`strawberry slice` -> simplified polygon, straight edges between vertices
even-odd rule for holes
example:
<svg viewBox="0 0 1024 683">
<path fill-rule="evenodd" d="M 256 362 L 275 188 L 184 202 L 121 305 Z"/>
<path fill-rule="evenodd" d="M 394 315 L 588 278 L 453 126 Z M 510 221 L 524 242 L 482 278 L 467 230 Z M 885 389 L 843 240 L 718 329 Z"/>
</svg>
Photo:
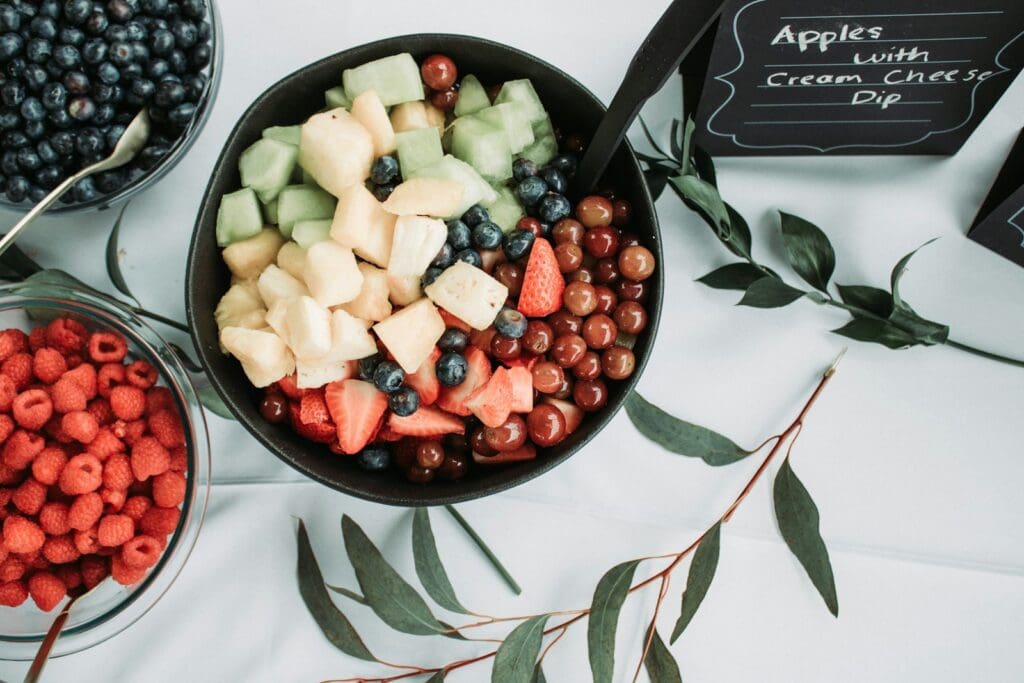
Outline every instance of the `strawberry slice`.
<svg viewBox="0 0 1024 683">
<path fill-rule="evenodd" d="M 341 450 L 348 454 L 356 454 L 376 435 L 387 407 L 387 396 L 368 382 L 352 379 L 329 383 L 325 391 L 325 401 L 331 417 L 336 424 L 338 440 Z"/>
<path fill-rule="evenodd" d="M 493 374 L 487 384 L 479 388 L 470 395 L 466 403 L 467 407 L 488 427 L 498 427 L 505 423 L 511 413 L 513 388 L 511 378 L 507 369 L 500 366 Z"/>
<path fill-rule="evenodd" d="M 544 239 L 536 239 L 531 249 L 518 302 L 518 311 L 529 317 L 543 317 L 558 311 L 562 306 L 563 293 L 565 288 L 565 282 L 550 242 Z"/>
<path fill-rule="evenodd" d="M 566 434 L 571 434 L 579 426 L 583 419 L 584 415 L 583 411 L 574 403 L 568 401 L 547 397 L 544 402 L 554 406 L 562 412 L 566 421 Z"/>
<path fill-rule="evenodd" d="M 534 391 L 532 374 L 530 370 L 523 366 L 509 367 L 508 373 L 512 384 L 512 392 L 511 411 L 517 413 L 527 413 L 533 410 L 534 404 Z"/>
<path fill-rule="evenodd" d="M 444 321 L 447 328 L 457 328 L 467 333 L 471 332 L 472 329 L 470 325 L 442 308 L 438 308 L 438 311 Z"/>
<path fill-rule="evenodd" d="M 531 354 L 527 354 L 516 358 L 502 362 L 510 369 L 515 368 L 525 368 L 531 371 L 538 361 L 539 357 Z"/>
<path fill-rule="evenodd" d="M 401 417 L 393 413 L 389 417 L 387 427 L 394 433 L 407 436 L 424 437 L 435 437 L 452 433 L 461 434 L 465 432 L 465 423 L 461 418 L 434 407 L 419 407 L 416 412 L 406 417 Z"/>
<path fill-rule="evenodd" d="M 406 383 L 418 392 L 421 406 L 427 406 L 433 404 L 437 399 L 441 390 L 441 385 L 436 375 L 435 365 L 441 354 L 440 350 L 435 347 L 426 361 L 422 363 L 418 370 L 414 373 L 406 376 Z"/>
<path fill-rule="evenodd" d="M 474 347 L 468 347 L 465 353 L 468 368 L 466 376 L 463 382 L 457 386 L 443 388 L 436 403 L 438 407 L 450 413 L 462 416 L 469 416 L 472 412 L 466 405 L 466 400 L 475 390 L 488 382 L 491 377 L 491 366 L 490 361 L 484 352 Z"/>
<path fill-rule="evenodd" d="M 309 425 L 332 421 L 325 402 L 322 389 L 315 390 L 306 390 L 303 394 L 299 402 L 300 408 L 299 416 L 302 423 Z"/>
<path fill-rule="evenodd" d="M 330 444 L 336 440 L 337 432 L 335 425 L 329 420 L 316 423 L 304 423 L 301 418 L 301 407 L 299 403 L 291 403 L 289 406 L 289 417 L 292 428 L 297 434 L 303 438 L 316 443 Z"/>
<path fill-rule="evenodd" d="M 387 422 L 384 422 L 382 427 L 375 437 L 377 441 L 386 442 L 396 442 L 401 440 L 404 436 L 392 430 L 389 426 Z"/>
<path fill-rule="evenodd" d="M 305 390 L 298 387 L 296 375 L 292 374 L 284 377 L 277 382 L 278 388 L 290 399 L 295 400 L 299 400 L 305 392 Z"/>
<path fill-rule="evenodd" d="M 481 465 L 497 465 L 536 459 L 537 453 L 535 446 L 530 443 L 526 443 L 521 447 L 512 451 L 500 452 L 493 456 L 489 457 L 483 456 L 476 452 L 472 452 L 474 462 Z"/>
</svg>

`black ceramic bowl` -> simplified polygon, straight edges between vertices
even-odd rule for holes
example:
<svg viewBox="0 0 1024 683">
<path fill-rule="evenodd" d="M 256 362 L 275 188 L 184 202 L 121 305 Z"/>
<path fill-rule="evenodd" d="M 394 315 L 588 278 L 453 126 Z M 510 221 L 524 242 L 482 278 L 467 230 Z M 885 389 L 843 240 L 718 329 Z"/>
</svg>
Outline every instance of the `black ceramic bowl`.
<svg viewBox="0 0 1024 683">
<path fill-rule="evenodd" d="M 230 275 L 215 240 L 216 215 L 221 196 L 241 186 L 237 164 L 241 152 L 258 139 L 266 126 L 298 124 L 323 107 L 323 91 L 340 84 L 341 70 L 396 53 L 409 52 L 418 60 L 436 52 L 450 55 L 462 74 L 476 74 L 485 85 L 523 77 L 531 79 L 554 122 L 563 131 L 590 137 L 603 114 L 605 106 L 581 84 L 558 69 L 520 50 L 474 37 L 444 34 L 419 34 L 391 38 L 348 49 L 296 71 L 269 88 L 245 112 L 230 135 L 214 169 L 198 214 L 189 255 L 186 280 L 187 314 L 200 358 L 212 383 L 234 415 L 268 450 L 302 473 L 334 489 L 380 503 L 405 506 L 429 506 L 478 498 L 513 487 L 552 469 L 578 451 L 609 422 L 640 375 L 650 354 L 661 311 L 664 263 L 657 218 L 639 164 L 627 142 L 617 152 L 602 183 L 632 203 L 633 216 L 630 228 L 657 257 L 658 263 L 646 303 L 650 322 L 636 341 L 637 370 L 628 381 L 611 382 L 608 406 L 589 416 L 569 438 L 554 448 L 541 449 L 535 460 L 504 466 L 475 466 L 464 479 L 453 482 L 437 480 L 426 485 L 413 484 L 391 473 L 371 473 L 360 470 L 352 458 L 334 455 L 327 448 L 300 438 L 286 425 L 274 425 L 263 420 L 257 409 L 262 393 L 251 386 L 237 361 L 220 353 L 214 309 L 229 285 Z"/>
</svg>

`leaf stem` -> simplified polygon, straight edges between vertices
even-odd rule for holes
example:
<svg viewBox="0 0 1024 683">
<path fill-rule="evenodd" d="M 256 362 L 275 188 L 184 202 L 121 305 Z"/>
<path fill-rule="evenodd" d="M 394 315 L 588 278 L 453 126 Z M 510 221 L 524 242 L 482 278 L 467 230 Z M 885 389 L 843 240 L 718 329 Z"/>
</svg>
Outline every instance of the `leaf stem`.
<svg viewBox="0 0 1024 683">
<path fill-rule="evenodd" d="M 446 510 L 471 538 L 512 591 L 517 595 L 522 594 L 522 589 L 503 564 L 489 547 L 463 516 L 451 505 L 444 505 Z"/>
<path fill-rule="evenodd" d="M 185 324 L 152 312 L 137 306 L 129 306 L 129 310 L 141 317 L 145 317 L 186 333 L 190 332 L 189 327 Z"/>
<path fill-rule="evenodd" d="M 638 665 L 631 682 L 636 683 L 642 670 L 643 666 L 652 644 L 655 631 L 656 622 L 669 586 L 671 575 L 665 575 L 662 579 L 658 597 L 657 598 L 645 642 Z"/>
<path fill-rule="evenodd" d="M 985 358 L 1024 368 L 1024 361 L 1007 357 L 973 347 L 963 343 L 947 338 L 944 344 L 951 347 Z"/>
</svg>

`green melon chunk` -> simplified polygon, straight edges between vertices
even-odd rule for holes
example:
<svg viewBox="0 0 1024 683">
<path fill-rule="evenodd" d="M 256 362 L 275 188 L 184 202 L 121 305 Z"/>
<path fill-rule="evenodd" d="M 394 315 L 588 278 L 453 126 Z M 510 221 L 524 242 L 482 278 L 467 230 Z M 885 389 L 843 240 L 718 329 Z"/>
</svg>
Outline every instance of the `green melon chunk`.
<svg viewBox="0 0 1024 683">
<path fill-rule="evenodd" d="M 500 226 L 505 233 L 509 233 L 515 228 L 516 224 L 525 214 L 522 206 L 512 190 L 503 185 L 496 188 L 497 196 L 495 201 L 483 205 L 488 211 L 491 221 Z"/>
<path fill-rule="evenodd" d="M 324 92 L 325 105 L 328 110 L 332 109 L 341 108 L 350 109 L 351 105 L 351 99 L 346 92 L 343 86 L 337 86 Z"/>
<path fill-rule="evenodd" d="M 271 139 L 290 144 L 298 147 L 301 134 L 301 125 L 293 126 L 274 126 L 263 130 L 262 137 Z"/>
<path fill-rule="evenodd" d="M 434 164 L 416 170 L 413 174 L 404 176 L 407 178 L 424 177 L 452 180 L 460 183 L 463 187 L 463 195 L 461 203 L 455 213 L 461 215 L 475 204 L 481 204 L 492 203 L 497 199 L 497 195 L 493 188 L 481 177 L 473 167 L 451 155 L 446 155 Z"/>
<path fill-rule="evenodd" d="M 302 247 L 307 248 L 313 244 L 323 241 L 329 238 L 329 234 L 333 220 L 327 219 L 325 220 L 300 220 L 295 223 L 292 230 L 292 239 Z"/>
<path fill-rule="evenodd" d="M 518 153 L 534 142 L 534 135 L 531 125 L 525 113 L 525 108 L 521 103 L 507 102 L 487 107 L 473 115 L 481 120 L 503 129 L 508 139 L 511 152 Z"/>
<path fill-rule="evenodd" d="M 263 226 L 263 222 L 259 204 L 255 192 L 250 188 L 244 188 L 235 192 L 223 195 L 218 211 L 216 226 L 216 234 L 218 245 L 226 246 L 234 242 L 246 239 L 259 233 Z"/>
<path fill-rule="evenodd" d="M 298 148 L 293 145 L 268 138 L 261 138 L 242 153 L 239 159 L 239 168 L 242 184 L 253 189 L 262 203 L 274 200 L 280 191 L 288 184 L 293 173 L 298 155 Z"/>
<path fill-rule="evenodd" d="M 373 61 L 351 69 L 344 70 L 342 76 L 345 92 L 350 101 L 363 92 L 370 90 L 375 90 L 383 105 L 387 107 L 405 102 L 424 99 L 424 91 L 419 68 L 415 61 L 409 53 L 402 53 Z"/>
<path fill-rule="evenodd" d="M 498 183 L 512 177 L 511 153 L 507 137 L 504 130 L 474 117 L 468 116 L 456 120 L 453 126 L 451 149 L 454 156 L 472 165 L 484 179 L 492 183 Z"/>
<path fill-rule="evenodd" d="M 277 225 L 278 221 L 278 200 L 274 199 L 273 201 L 266 203 L 262 205 L 262 213 L 265 223 Z"/>
<path fill-rule="evenodd" d="M 491 105 L 490 100 L 484 88 L 475 75 L 465 75 L 461 81 L 458 98 L 454 110 L 455 117 L 459 117 L 472 114 Z"/>
<path fill-rule="evenodd" d="M 283 189 L 278 196 L 278 223 L 280 232 L 287 238 L 291 238 L 292 230 L 296 222 L 304 220 L 317 220 L 333 218 L 337 199 L 321 189 L 306 185 L 291 185 Z"/>
<path fill-rule="evenodd" d="M 558 146 L 550 119 L 546 117 L 539 122 L 533 124 L 533 130 L 535 137 L 534 143 L 523 150 L 518 156 L 531 160 L 539 166 L 547 164 L 552 158 L 558 154 Z"/>
<path fill-rule="evenodd" d="M 547 115 L 542 103 L 531 82 L 527 79 L 520 79 L 505 82 L 493 103 L 498 104 L 509 102 L 519 102 L 523 107 L 525 113 L 531 124 L 543 120 Z"/>
<path fill-rule="evenodd" d="M 420 168 L 434 164 L 444 156 L 439 132 L 437 128 L 432 126 L 398 133 L 395 137 L 395 141 L 400 169 L 403 177 L 409 177 Z"/>
</svg>

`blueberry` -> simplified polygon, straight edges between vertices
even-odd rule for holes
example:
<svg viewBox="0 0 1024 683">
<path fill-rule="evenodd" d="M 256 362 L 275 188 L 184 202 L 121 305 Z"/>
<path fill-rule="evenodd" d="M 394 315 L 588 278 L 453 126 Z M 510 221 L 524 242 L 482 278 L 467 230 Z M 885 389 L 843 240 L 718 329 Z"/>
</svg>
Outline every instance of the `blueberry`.
<svg viewBox="0 0 1024 683">
<path fill-rule="evenodd" d="M 455 251 L 460 251 L 469 248 L 471 244 L 471 232 L 468 226 L 461 220 L 456 219 L 447 222 L 447 231 L 448 235 L 447 240 Z"/>
<path fill-rule="evenodd" d="M 0 6 L 0 30 L 9 31 L 17 31 L 21 25 L 21 14 L 9 4 L 4 4 Z"/>
<path fill-rule="evenodd" d="M 394 190 L 396 186 L 393 182 L 388 184 L 378 185 L 374 186 L 372 193 L 379 202 L 385 202 Z"/>
<path fill-rule="evenodd" d="M 513 178 L 518 182 L 530 177 L 537 175 L 538 171 L 537 165 L 531 160 L 523 158 L 519 158 L 514 161 L 512 166 L 513 174 Z"/>
<path fill-rule="evenodd" d="M 486 220 L 476 225 L 473 229 L 472 238 L 474 246 L 480 249 L 492 250 L 497 248 L 501 244 L 503 237 L 503 233 L 500 227 L 496 224 L 488 220 Z"/>
<path fill-rule="evenodd" d="M 112 25 L 104 31 L 103 36 L 107 43 L 111 45 L 115 43 L 127 41 L 128 37 L 127 30 L 124 26 L 118 25 Z"/>
<path fill-rule="evenodd" d="M 27 64 L 24 70 L 22 78 L 25 83 L 31 90 L 36 91 L 40 90 L 51 78 L 43 66 L 34 64 Z"/>
<path fill-rule="evenodd" d="M 141 0 L 140 4 L 141 10 L 152 16 L 162 16 L 167 14 L 169 6 L 168 0 Z"/>
<path fill-rule="evenodd" d="M 101 12 L 93 12 L 86 20 L 84 24 L 85 31 L 90 34 L 98 36 L 104 33 L 110 24 L 105 14 Z"/>
<path fill-rule="evenodd" d="M 18 151 L 17 155 L 19 167 L 24 171 L 28 172 L 38 170 L 42 165 L 42 161 L 36 151 L 33 147 L 23 147 Z"/>
<path fill-rule="evenodd" d="M 30 122 L 35 121 L 40 121 L 44 119 L 46 114 L 44 107 L 38 98 L 34 97 L 28 97 L 21 103 L 20 110 L 22 116 L 25 120 Z"/>
<path fill-rule="evenodd" d="M 196 69 L 201 69 L 207 66 L 210 62 L 212 58 L 212 49 L 208 43 L 203 43 L 192 48 L 189 53 L 189 62 L 192 67 Z"/>
<path fill-rule="evenodd" d="M 41 3 L 38 3 L 38 16 L 47 17 L 53 19 L 59 18 L 61 13 L 61 3 L 57 0 L 45 0 Z"/>
<path fill-rule="evenodd" d="M 46 125 L 43 120 L 27 122 L 24 127 L 24 132 L 27 138 L 31 141 L 41 140 L 46 132 Z"/>
<path fill-rule="evenodd" d="M 541 219 L 546 222 L 554 223 L 561 219 L 570 215 L 572 208 L 570 203 L 564 195 L 553 193 L 547 193 L 538 205 L 538 212 Z"/>
<path fill-rule="evenodd" d="M 9 177 L 7 181 L 6 194 L 8 200 L 14 203 L 19 203 L 25 200 L 29 192 L 30 186 L 29 180 L 22 175 Z"/>
<path fill-rule="evenodd" d="M 478 268 L 482 268 L 482 260 L 480 254 L 473 249 L 468 248 L 458 251 L 455 255 L 455 260 L 467 263 Z"/>
<path fill-rule="evenodd" d="M 72 99 L 68 105 L 68 113 L 74 120 L 82 122 L 91 120 L 94 116 L 96 112 L 96 106 L 94 102 L 91 98 L 82 96 Z"/>
<path fill-rule="evenodd" d="M 168 147 L 157 145 L 151 145 L 140 152 L 138 165 L 143 170 L 148 170 L 154 167 L 169 151 Z"/>
<path fill-rule="evenodd" d="M 47 73 L 50 79 L 57 79 L 61 78 L 65 70 L 61 67 L 51 58 L 46 63 L 42 65 Z"/>
<path fill-rule="evenodd" d="M 39 186 L 48 191 L 56 187 L 61 181 L 64 175 L 59 167 L 54 165 L 50 165 L 44 167 L 35 174 L 35 181 Z"/>
<path fill-rule="evenodd" d="M 96 107 L 95 113 L 92 119 L 92 123 L 97 126 L 104 127 L 112 122 L 116 114 L 116 110 L 113 104 L 101 104 Z"/>
<path fill-rule="evenodd" d="M 19 113 L 14 109 L 5 109 L 0 112 L 0 130 L 10 130 L 19 127 L 22 121 Z"/>
<path fill-rule="evenodd" d="M 54 150 L 59 154 L 66 157 L 74 153 L 75 149 L 75 135 L 66 131 L 61 131 L 50 137 L 50 142 Z"/>
<path fill-rule="evenodd" d="M 7 33 L 0 36 L 0 61 L 5 61 L 10 59 L 21 52 L 24 46 L 24 41 L 20 35 L 16 33 Z M 8 189 L 8 194 L 10 193 L 10 189 Z"/>
<path fill-rule="evenodd" d="M 195 103 L 201 99 L 206 87 L 206 77 L 202 74 L 194 74 L 185 78 L 183 82 L 186 92 L 186 100 Z"/>
<path fill-rule="evenodd" d="M 29 139 L 22 131 L 16 130 L 12 130 L 4 133 L 0 138 L 0 144 L 6 149 L 19 149 L 29 144 Z"/>
<path fill-rule="evenodd" d="M 373 472 L 383 471 L 389 467 L 391 459 L 390 453 L 386 448 L 374 446 L 370 446 L 362 450 L 357 457 L 357 462 L 362 469 Z"/>
<path fill-rule="evenodd" d="M 130 44 L 133 52 L 133 58 L 135 62 L 145 66 L 151 59 L 149 48 L 144 43 L 136 41 Z"/>
<path fill-rule="evenodd" d="M 48 114 L 48 119 L 53 127 L 61 131 L 63 131 L 73 126 L 73 121 L 65 109 L 60 109 L 51 111 Z"/>
<path fill-rule="evenodd" d="M 97 67 L 96 72 L 97 76 L 100 81 L 109 85 L 113 85 L 119 81 L 121 76 L 120 71 L 111 62 L 103 62 Z"/>
<path fill-rule="evenodd" d="M 533 233 L 528 230 L 515 229 L 504 237 L 502 247 L 505 255 L 508 260 L 513 261 L 520 259 L 530 251 L 535 239 Z"/>
<path fill-rule="evenodd" d="M 562 172 L 554 168 L 549 167 L 544 169 L 540 172 L 540 176 L 546 183 L 550 191 L 563 195 L 567 192 L 568 184 L 566 177 Z"/>
<path fill-rule="evenodd" d="M 539 177 L 535 176 L 531 176 L 520 182 L 516 187 L 516 195 L 525 206 L 533 206 L 537 204 L 548 188 L 545 182 Z"/>
<path fill-rule="evenodd" d="M 193 22 L 177 19 L 172 23 L 171 30 L 175 38 L 177 46 L 183 49 L 187 49 L 193 47 L 198 41 L 198 29 Z"/>
<path fill-rule="evenodd" d="M 58 38 L 59 42 L 67 46 L 80 47 L 85 41 L 85 34 L 79 29 L 71 27 L 66 27 L 61 29 Z"/>
<path fill-rule="evenodd" d="M 97 198 L 97 192 L 92 177 L 87 177 L 78 182 L 74 187 L 72 191 L 76 202 L 85 202 Z"/>
<path fill-rule="evenodd" d="M 200 19 L 205 16 L 206 10 L 205 0 L 182 0 L 180 3 L 182 14 L 183 14 L 194 19 Z"/>
<path fill-rule="evenodd" d="M 20 174 L 20 168 L 17 159 L 17 151 L 9 150 L 0 155 L 0 171 L 6 176 L 12 176 Z"/>
<path fill-rule="evenodd" d="M 182 50 L 174 49 L 167 58 L 172 72 L 178 75 L 185 75 L 191 70 L 188 58 Z"/>
<path fill-rule="evenodd" d="M 152 81 L 142 78 L 135 78 L 132 82 L 129 88 L 129 93 L 143 100 L 147 100 L 155 94 L 156 86 Z"/>
<path fill-rule="evenodd" d="M 503 308 L 496 317 L 494 323 L 495 328 L 499 334 L 515 339 L 521 338 L 525 333 L 527 328 L 528 322 L 527 318 L 520 312 L 512 308 Z"/>
<path fill-rule="evenodd" d="M 384 155 L 375 160 L 371 168 L 370 178 L 376 184 L 381 185 L 389 183 L 396 179 L 399 173 L 399 167 L 397 159 L 393 156 L 389 155 Z"/>
<path fill-rule="evenodd" d="M 26 95 L 24 87 L 16 81 L 12 81 L 5 84 L 0 90 L 0 100 L 2 100 L 3 104 L 9 107 L 18 107 L 24 100 Z"/>
<path fill-rule="evenodd" d="M 152 54 L 160 56 L 168 56 L 174 49 L 175 39 L 173 34 L 169 30 L 163 29 L 159 29 L 152 33 L 150 38 L 149 47 Z"/>
<path fill-rule="evenodd" d="M 148 30 L 140 23 L 136 21 L 132 21 L 125 24 L 127 39 L 133 43 L 138 43 L 144 40 L 148 37 Z M 145 49 L 148 55 L 148 48 Z"/>
<path fill-rule="evenodd" d="M 190 103 L 181 103 L 170 111 L 168 117 L 170 122 L 180 127 L 188 125 L 194 117 L 196 110 L 195 105 Z"/>
<path fill-rule="evenodd" d="M 63 83 L 69 93 L 76 95 L 84 94 L 88 92 L 91 84 L 87 75 L 80 71 L 71 71 L 66 74 L 63 80 Z"/>
<path fill-rule="evenodd" d="M 111 44 L 108 52 L 108 56 L 110 60 L 114 65 L 122 67 L 126 66 L 134 61 L 135 52 L 130 44 L 126 42 L 116 42 Z"/>
<path fill-rule="evenodd" d="M 406 417 L 415 413 L 419 406 L 420 398 L 417 392 L 413 388 L 402 386 L 388 397 L 388 405 L 392 412 L 400 417 Z"/>
<path fill-rule="evenodd" d="M 90 157 L 102 151 L 103 147 L 103 140 L 97 129 L 93 128 L 87 128 L 80 130 L 76 138 L 76 150 L 79 156 L 84 157 Z"/>
<path fill-rule="evenodd" d="M 456 386 L 460 384 L 464 381 L 468 369 L 468 365 L 464 357 L 458 353 L 454 352 L 445 352 L 440 357 L 436 364 L 435 370 L 438 379 L 441 384 L 448 387 Z"/>
<path fill-rule="evenodd" d="M 36 151 L 43 163 L 49 165 L 58 164 L 60 161 L 60 156 L 56 151 L 48 140 L 43 140 L 36 145 Z"/>
<path fill-rule="evenodd" d="M 381 361 L 382 359 L 380 354 L 375 354 L 363 358 L 358 361 L 358 369 L 359 377 L 364 380 L 372 381 L 375 370 Z"/>
<path fill-rule="evenodd" d="M 108 148 L 113 149 L 124 133 L 126 129 L 126 126 L 118 124 L 109 127 L 105 134 L 105 140 Z"/>
<path fill-rule="evenodd" d="M 110 17 L 116 21 L 123 23 L 130 21 L 133 17 L 135 13 L 132 5 L 124 0 L 111 0 L 107 4 L 107 12 Z"/>
<path fill-rule="evenodd" d="M 467 348 L 469 341 L 468 334 L 462 330 L 457 328 L 447 328 L 438 341 L 438 347 L 444 352 L 453 352 L 460 353 Z"/>
<path fill-rule="evenodd" d="M 426 287 L 433 283 L 442 273 L 443 269 L 436 267 L 429 267 L 425 272 L 421 278 L 421 287 Z"/>
<path fill-rule="evenodd" d="M 9 60 L 3 68 L 4 69 L 4 73 L 12 79 L 17 79 L 21 78 L 28 64 L 27 60 L 19 56 Z M 0 41 L 2 41 L 2 37 L 0 37 Z"/>
<path fill-rule="evenodd" d="M 72 45 L 60 45 L 54 51 L 53 59 L 56 64 L 64 70 L 68 70 L 78 66 L 81 62 L 81 55 L 78 49 Z"/>
<path fill-rule="evenodd" d="M 461 219 L 466 225 L 472 228 L 480 223 L 490 219 L 489 212 L 479 205 L 473 205 L 464 213 Z"/>
<path fill-rule="evenodd" d="M 396 391 L 401 387 L 405 377 L 405 374 L 399 365 L 393 361 L 383 360 L 377 366 L 374 371 L 373 378 L 373 382 L 376 388 L 381 391 L 387 393 L 392 393 Z"/>
<path fill-rule="evenodd" d="M 49 110 L 54 110 L 61 109 L 66 105 L 68 94 L 66 88 L 60 83 L 52 82 L 43 87 L 40 99 L 44 107 Z"/>
<path fill-rule="evenodd" d="M 98 190 L 106 195 L 114 192 L 124 185 L 125 178 L 122 170 L 113 170 L 99 173 L 95 177 L 95 183 Z"/>
<path fill-rule="evenodd" d="M 445 242 L 433 260 L 430 265 L 442 270 L 452 265 L 454 258 L 454 250 L 449 242 Z"/>
<path fill-rule="evenodd" d="M 104 61 L 107 57 L 108 47 L 106 43 L 100 38 L 94 38 L 86 42 L 82 47 L 81 54 L 83 61 L 88 64 L 98 64 Z"/>
<path fill-rule="evenodd" d="M 553 158 L 548 165 L 552 168 L 559 171 L 567 176 L 573 175 L 576 169 L 578 161 L 576 156 L 571 154 L 563 154 Z"/>
<path fill-rule="evenodd" d="M 183 101 L 185 97 L 185 89 L 181 84 L 173 81 L 163 81 L 157 87 L 154 97 L 154 102 L 157 106 L 170 109 Z"/>
</svg>

